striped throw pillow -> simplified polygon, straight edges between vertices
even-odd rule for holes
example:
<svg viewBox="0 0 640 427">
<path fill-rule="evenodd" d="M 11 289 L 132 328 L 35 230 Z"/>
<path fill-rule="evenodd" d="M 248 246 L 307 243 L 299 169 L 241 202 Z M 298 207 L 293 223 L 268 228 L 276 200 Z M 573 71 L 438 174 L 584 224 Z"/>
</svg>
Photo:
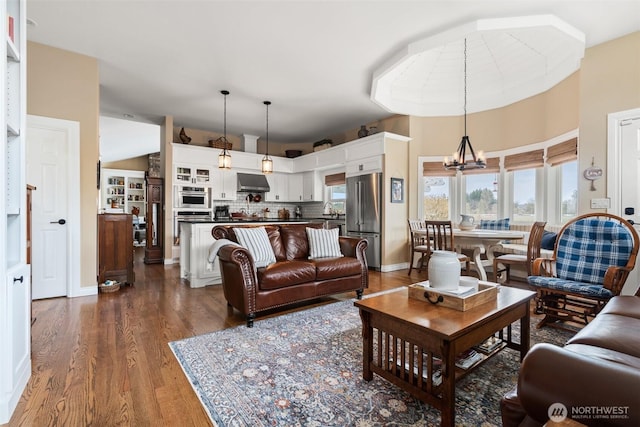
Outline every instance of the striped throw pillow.
<svg viewBox="0 0 640 427">
<path fill-rule="evenodd" d="M 307 235 L 309 243 L 309 253 L 310 251 L 309 259 L 329 257 L 344 257 L 340 250 L 339 239 L 339 228 L 329 229 L 322 229 L 306 228 Z"/>
<path fill-rule="evenodd" d="M 260 268 L 276 262 L 276 258 L 265 228 L 263 227 L 253 227 L 249 228 L 235 228 L 233 229 L 239 244 L 247 249 L 253 258 L 255 267 Z"/>
</svg>

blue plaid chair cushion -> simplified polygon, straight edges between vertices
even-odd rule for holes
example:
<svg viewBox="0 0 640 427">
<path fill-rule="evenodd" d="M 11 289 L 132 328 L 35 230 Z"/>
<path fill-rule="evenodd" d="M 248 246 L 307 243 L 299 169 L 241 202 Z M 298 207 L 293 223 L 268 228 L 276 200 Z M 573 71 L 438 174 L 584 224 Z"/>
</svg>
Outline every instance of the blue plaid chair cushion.
<svg viewBox="0 0 640 427">
<path fill-rule="evenodd" d="M 606 270 L 611 266 L 626 266 L 634 244 L 633 237 L 625 227 L 614 221 L 603 218 L 584 218 L 568 226 L 562 234 L 558 236 L 556 260 L 556 277 L 529 276 L 528 280 L 530 284 L 594 297 L 607 298 L 612 296 L 611 292 L 602 286 Z"/>
<path fill-rule="evenodd" d="M 498 220 L 481 220 L 479 227 L 480 229 L 497 230 L 510 230 L 509 218 L 505 218 Z"/>
<path fill-rule="evenodd" d="M 534 276 L 529 276 L 528 279 L 529 284 L 536 286 L 557 290 L 560 290 L 592 297 L 604 299 L 609 299 L 613 296 L 612 292 L 600 285 L 591 284 L 560 279 L 554 277 Z"/>
</svg>

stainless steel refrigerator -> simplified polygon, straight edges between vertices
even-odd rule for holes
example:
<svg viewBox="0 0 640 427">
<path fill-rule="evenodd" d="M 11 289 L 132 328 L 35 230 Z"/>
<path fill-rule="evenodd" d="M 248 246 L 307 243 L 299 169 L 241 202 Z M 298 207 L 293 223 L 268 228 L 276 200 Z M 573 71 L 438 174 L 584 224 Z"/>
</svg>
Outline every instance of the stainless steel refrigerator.
<svg viewBox="0 0 640 427">
<path fill-rule="evenodd" d="M 368 242 L 366 253 L 368 266 L 373 269 L 380 270 L 381 264 L 381 242 L 380 235 L 381 231 L 382 185 L 382 173 L 377 173 L 346 178 L 346 232 L 347 236 L 365 238 Z"/>
</svg>

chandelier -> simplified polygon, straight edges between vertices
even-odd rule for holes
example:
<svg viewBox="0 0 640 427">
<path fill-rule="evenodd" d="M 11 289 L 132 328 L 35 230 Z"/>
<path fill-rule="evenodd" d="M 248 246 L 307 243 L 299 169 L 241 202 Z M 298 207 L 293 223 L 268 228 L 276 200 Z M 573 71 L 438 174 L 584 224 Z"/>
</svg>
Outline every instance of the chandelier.
<svg viewBox="0 0 640 427">
<path fill-rule="evenodd" d="M 477 157 L 467 135 L 467 40 L 465 37 L 464 42 L 464 134 L 456 152 L 454 152 L 452 158 L 446 157 L 444 158 L 443 163 L 444 168 L 448 170 L 452 169 L 459 170 L 486 168 L 486 160 L 482 151 L 479 151 Z M 467 147 L 471 155 L 471 159 L 466 160 Z"/>
<path fill-rule="evenodd" d="M 269 174 L 273 172 L 273 161 L 270 157 L 268 153 L 269 143 L 269 115 L 268 113 L 269 109 L 270 101 L 265 101 L 263 102 L 266 107 L 266 150 L 264 158 L 262 160 L 262 174 Z"/>
<path fill-rule="evenodd" d="M 218 167 L 222 169 L 231 169 L 231 156 L 228 147 L 231 145 L 228 141 L 226 135 L 226 98 L 230 92 L 226 90 L 222 90 L 220 93 L 224 95 L 224 135 L 215 141 L 222 143 L 223 151 L 219 154 L 218 159 Z"/>
</svg>

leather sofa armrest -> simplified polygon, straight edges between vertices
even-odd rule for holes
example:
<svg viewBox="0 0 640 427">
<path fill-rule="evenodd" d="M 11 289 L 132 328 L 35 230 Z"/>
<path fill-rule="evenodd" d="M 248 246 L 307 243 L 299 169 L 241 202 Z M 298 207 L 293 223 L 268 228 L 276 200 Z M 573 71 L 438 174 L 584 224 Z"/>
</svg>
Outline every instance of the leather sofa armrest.
<svg viewBox="0 0 640 427">
<path fill-rule="evenodd" d="M 256 310 L 256 294 L 258 286 L 257 272 L 254 264 L 254 260 L 246 248 L 234 245 L 225 245 L 219 249 L 218 254 L 220 265 L 224 295 L 229 304 L 241 311 L 246 315 L 254 314 Z"/>
<path fill-rule="evenodd" d="M 530 417 L 541 423 L 548 421 L 548 407 L 554 403 L 561 403 L 565 405 L 571 418 L 572 408 L 583 411 L 592 408 L 617 408 L 617 410 L 627 411 L 628 418 L 614 419 L 609 425 L 636 425 L 640 419 L 640 395 L 637 391 L 640 383 L 640 372 L 636 369 L 617 363 L 583 355 L 551 344 L 541 343 L 533 346 L 523 360 L 518 381 L 517 394 L 522 406 Z M 588 420 L 578 419 L 576 420 L 588 424 L 603 422 L 597 419 Z"/>
<path fill-rule="evenodd" d="M 353 237 L 339 236 L 339 242 L 341 251 L 344 256 L 357 258 L 357 251 L 362 250 L 363 254 L 366 247 L 367 241 L 359 238 Z M 363 241 L 365 242 L 364 248 L 359 248 L 359 243 Z"/>
<path fill-rule="evenodd" d="M 356 259 L 360 262 L 362 274 L 361 273 L 362 287 L 358 294 L 358 298 L 361 298 L 362 294 L 362 290 L 368 288 L 368 266 L 365 252 L 368 245 L 367 239 L 362 239 L 355 237 L 339 236 L 339 242 L 341 251 L 344 256 L 357 258 Z"/>
</svg>

